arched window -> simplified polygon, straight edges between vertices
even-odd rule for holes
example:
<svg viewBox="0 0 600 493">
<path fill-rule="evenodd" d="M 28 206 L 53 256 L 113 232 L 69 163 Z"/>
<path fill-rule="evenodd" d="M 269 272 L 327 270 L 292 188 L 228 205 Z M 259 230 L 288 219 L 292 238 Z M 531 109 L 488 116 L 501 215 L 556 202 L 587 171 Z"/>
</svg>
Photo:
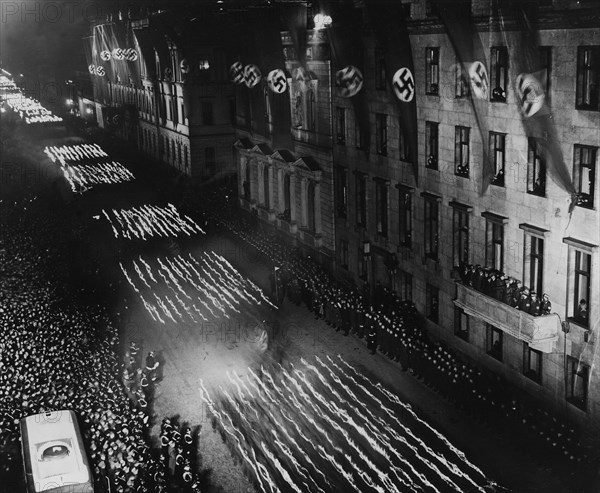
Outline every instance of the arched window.
<svg viewBox="0 0 600 493">
<path fill-rule="evenodd" d="M 286 173 L 284 176 L 284 212 L 291 213 L 291 192 L 290 175 Z"/>
<path fill-rule="evenodd" d="M 316 224 L 315 211 L 315 188 L 314 184 L 311 180 L 308 185 L 307 192 L 307 226 L 310 231 L 315 231 Z"/>
<path fill-rule="evenodd" d="M 270 200 L 269 179 L 269 168 L 265 166 L 263 169 L 263 177 L 264 199 L 264 206 L 268 209 L 270 209 Z"/>
</svg>

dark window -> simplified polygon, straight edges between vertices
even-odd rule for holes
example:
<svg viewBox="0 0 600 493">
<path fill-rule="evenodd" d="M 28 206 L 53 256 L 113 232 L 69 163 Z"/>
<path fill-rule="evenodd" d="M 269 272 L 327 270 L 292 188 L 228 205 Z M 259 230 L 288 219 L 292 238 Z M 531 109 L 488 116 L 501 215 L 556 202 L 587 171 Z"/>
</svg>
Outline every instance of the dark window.
<svg viewBox="0 0 600 493">
<path fill-rule="evenodd" d="M 462 263 L 469 264 L 469 212 L 455 207 L 453 210 L 453 265 L 457 267 Z"/>
<path fill-rule="evenodd" d="M 587 406 L 587 399 L 590 369 L 588 365 L 582 363 L 576 358 L 568 356 L 567 366 L 568 364 L 568 379 L 567 400 L 572 404 L 585 411 Z"/>
<path fill-rule="evenodd" d="M 375 180 L 375 191 L 376 213 L 376 231 L 379 236 L 387 237 L 388 229 L 388 186 L 383 180 Z"/>
<path fill-rule="evenodd" d="M 251 172 L 250 163 L 248 162 L 246 163 L 245 174 L 245 179 L 243 183 L 244 200 L 248 201 L 252 200 L 251 199 Z M 205 153 L 205 158 L 206 156 L 206 151 Z"/>
<path fill-rule="evenodd" d="M 347 195 L 348 191 L 347 176 L 347 169 L 342 167 L 336 167 L 336 208 L 337 216 L 341 218 L 346 218 L 347 214 Z"/>
<path fill-rule="evenodd" d="M 412 248 L 412 220 L 413 198 L 413 191 L 409 189 L 399 188 L 399 244 L 409 248 Z"/>
<path fill-rule="evenodd" d="M 490 159 L 492 160 L 494 173 L 491 183 L 496 186 L 505 187 L 505 142 L 506 134 L 490 132 L 489 144 L 490 150 Z"/>
<path fill-rule="evenodd" d="M 436 260 L 438 259 L 439 217 L 439 213 L 438 200 L 434 198 L 430 198 L 426 197 L 424 203 L 424 251 L 426 257 Z"/>
<path fill-rule="evenodd" d="M 399 147 L 398 145 L 399 153 L 399 159 L 403 161 L 411 161 L 410 149 L 410 145 L 408 135 L 406 129 L 403 125 L 401 117 L 398 122 L 399 124 Z"/>
<path fill-rule="evenodd" d="M 208 101 L 202 101 L 201 104 L 202 120 L 204 125 L 212 125 L 213 123 L 213 107 L 212 102 Z"/>
<path fill-rule="evenodd" d="M 216 171 L 216 164 L 215 147 L 205 147 L 205 161 L 206 171 L 209 176 L 213 176 Z"/>
<path fill-rule="evenodd" d="M 356 174 L 356 200 L 357 204 L 356 211 L 356 220 L 358 225 L 361 226 L 366 227 L 366 192 L 367 194 L 366 185 L 366 176 L 363 174 Z"/>
<path fill-rule="evenodd" d="M 358 263 L 358 267 L 359 277 L 365 281 L 368 277 L 368 257 L 362 254 L 359 254 Z"/>
<path fill-rule="evenodd" d="M 386 73 L 385 54 L 384 50 L 380 47 L 375 47 L 375 75 L 376 79 L 375 81 L 377 90 L 386 90 Z"/>
<path fill-rule="evenodd" d="M 594 205 L 595 181 L 595 170 L 596 164 L 597 148 L 588 146 L 574 145 L 574 181 L 578 193 L 577 202 L 577 206 L 593 209 Z"/>
<path fill-rule="evenodd" d="M 439 95 L 439 48 L 437 47 L 433 48 L 429 47 L 426 50 L 426 94 L 431 95 Z"/>
<path fill-rule="evenodd" d="M 490 100 L 493 102 L 506 102 L 506 98 L 508 81 L 508 52 L 506 47 L 491 47 L 491 91 Z"/>
<path fill-rule="evenodd" d="M 527 185 L 527 191 L 531 194 L 545 197 L 546 173 L 546 161 L 543 156 L 539 145 L 535 138 L 528 138 L 528 162 Z"/>
<path fill-rule="evenodd" d="M 426 288 L 426 315 L 429 320 L 435 323 L 438 323 L 439 317 L 439 289 L 431 284 L 427 283 Z"/>
<path fill-rule="evenodd" d="M 524 343 L 524 361 L 523 365 L 524 375 L 536 382 L 541 384 L 542 372 L 542 352 L 531 348 L 528 343 Z"/>
<path fill-rule="evenodd" d="M 502 272 L 503 272 L 504 242 L 504 224 L 487 219 L 486 222 L 486 267 Z"/>
<path fill-rule="evenodd" d="M 543 293 L 543 281 L 544 259 L 544 240 L 542 238 L 525 233 L 525 242 L 524 275 L 523 284 L 529 287 L 531 293 L 537 293 L 541 300 Z"/>
<path fill-rule="evenodd" d="M 503 332 L 499 329 L 487 323 L 487 354 L 499 361 L 503 361 Z"/>
<path fill-rule="evenodd" d="M 589 327 L 589 320 L 591 273 L 591 255 L 579 250 L 575 250 L 574 267 L 573 292 L 569 294 L 572 301 L 572 319 L 577 323 L 585 327 Z"/>
<path fill-rule="evenodd" d="M 462 309 L 455 305 L 454 312 L 454 334 L 458 337 L 466 341 L 470 340 L 469 339 L 469 317 Z"/>
<path fill-rule="evenodd" d="M 469 178 L 470 139 L 470 127 L 456 126 L 455 129 L 455 175 Z"/>
<path fill-rule="evenodd" d="M 316 104 L 315 95 L 314 91 L 310 90 L 307 95 L 307 122 L 308 130 L 315 131 L 316 129 Z"/>
<path fill-rule="evenodd" d="M 469 82 L 468 75 L 465 70 L 462 64 L 459 60 L 456 60 L 455 67 L 455 98 L 463 98 L 469 95 Z"/>
<path fill-rule="evenodd" d="M 438 168 L 438 123 L 434 122 L 426 121 L 426 157 L 427 159 L 426 164 L 426 168 L 437 170 Z"/>
<path fill-rule="evenodd" d="M 266 209 L 270 209 L 270 190 L 269 169 L 266 165 L 263 169 L 263 175 L 264 205 Z"/>
<path fill-rule="evenodd" d="M 376 113 L 376 152 L 381 155 L 387 155 L 387 114 Z"/>
<path fill-rule="evenodd" d="M 576 98 L 576 109 L 592 110 L 596 111 L 600 110 L 599 102 L 600 82 L 600 46 L 579 46 L 577 56 L 577 75 Z"/>
<path fill-rule="evenodd" d="M 412 287 L 413 279 L 411 274 L 402 270 L 399 270 L 399 290 L 398 295 L 402 301 L 412 301 Z"/>
<path fill-rule="evenodd" d="M 354 129 L 355 147 L 358 149 L 362 149 L 361 136 L 360 124 L 359 123 L 358 116 L 355 112 L 355 124 Z"/>
<path fill-rule="evenodd" d="M 307 227 L 310 231 L 314 232 L 316 229 L 316 224 L 315 201 L 315 186 L 313 181 L 309 181 L 307 188 Z"/>
<path fill-rule="evenodd" d="M 438 15 L 438 11 L 437 4 L 436 0 L 425 0 L 425 6 L 426 16 L 429 17 L 437 17 Z"/>
<path fill-rule="evenodd" d="M 268 86 L 265 85 L 263 89 L 263 94 L 264 116 L 264 120 L 267 124 L 271 122 L 271 112 L 269 96 L 269 91 Z"/>
<path fill-rule="evenodd" d="M 284 215 L 289 219 L 291 211 L 291 180 L 290 175 L 286 173 L 284 176 Z"/>
<path fill-rule="evenodd" d="M 184 158 L 183 163 L 186 169 L 188 168 L 188 150 L 187 146 L 184 146 Z"/>
<path fill-rule="evenodd" d="M 540 68 L 544 71 L 541 75 L 541 82 L 544 86 L 546 98 L 549 98 L 551 86 L 552 64 L 552 47 L 548 46 L 539 47 Z"/>
<path fill-rule="evenodd" d="M 336 107 L 337 135 L 337 140 L 338 144 L 345 144 L 346 140 L 346 112 L 345 108 L 341 107 Z"/>
<path fill-rule="evenodd" d="M 348 268 L 348 241 L 344 240 L 340 240 L 340 263 L 341 267 L 347 270 Z"/>
</svg>

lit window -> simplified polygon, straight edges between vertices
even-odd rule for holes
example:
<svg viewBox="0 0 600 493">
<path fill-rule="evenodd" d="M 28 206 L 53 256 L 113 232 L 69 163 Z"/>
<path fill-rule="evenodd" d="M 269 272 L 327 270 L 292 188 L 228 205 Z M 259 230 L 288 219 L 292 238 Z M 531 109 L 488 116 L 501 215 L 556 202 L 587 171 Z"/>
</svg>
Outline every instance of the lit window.
<svg viewBox="0 0 600 493">
<path fill-rule="evenodd" d="M 469 178 L 469 165 L 470 143 L 470 128 L 461 126 L 455 126 L 455 175 Z"/>
<path fill-rule="evenodd" d="M 426 48 L 426 88 L 425 92 L 429 95 L 439 95 L 439 47 L 433 48 Z"/>
<path fill-rule="evenodd" d="M 489 145 L 490 159 L 492 159 L 494 175 L 491 182 L 495 186 L 505 187 L 505 144 L 506 134 L 493 132 L 490 132 L 489 137 Z"/>
<path fill-rule="evenodd" d="M 574 145 L 574 178 L 575 186 L 578 192 L 577 205 L 584 208 L 593 209 L 594 205 L 595 181 L 595 175 L 597 148 L 588 146 Z"/>
<path fill-rule="evenodd" d="M 539 297 L 540 301 L 543 294 L 544 249 L 544 238 L 532 234 L 528 231 L 524 232 L 524 264 L 523 281 L 524 285 L 529 287 L 531 293 L 536 293 Z"/>
<path fill-rule="evenodd" d="M 346 113 L 345 108 L 341 107 L 336 107 L 337 135 L 337 144 L 345 144 L 346 140 Z"/>
<path fill-rule="evenodd" d="M 406 247 L 411 248 L 412 246 L 412 220 L 413 198 L 414 189 L 401 186 L 398 186 L 399 192 L 399 244 Z"/>
<path fill-rule="evenodd" d="M 439 202 L 441 198 L 423 191 L 421 195 L 424 197 L 424 253 L 426 258 L 430 258 L 434 260 L 438 260 L 439 221 Z"/>
<path fill-rule="evenodd" d="M 463 64 L 458 60 L 456 60 L 455 67 L 455 98 L 463 98 L 469 95 L 469 88 L 468 75 L 464 69 Z"/>
<path fill-rule="evenodd" d="M 426 158 L 427 160 L 425 164 L 426 168 L 437 170 L 438 168 L 438 123 L 434 122 L 426 121 Z"/>
<path fill-rule="evenodd" d="M 508 81 L 508 52 L 506 47 L 491 47 L 491 91 L 490 100 L 493 102 L 506 102 L 506 98 Z"/>
<path fill-rule="evenodd" d="M 539 47 L 539 51 L 540 67 L 543 71 L 541 83 L 545 85 L 545 97 L 548 99 L 550 95 L 551 84 L 552 64 L 552 47 L 548 46 Z"/>
<path fill-rule="evenodd" d="M 591 300 L 590 293 L 592 269 L 591 271 L 592 258 L 591 251 L 588 244 L 570 238 L 566 238 L 562 241 L 569 244 L 568 271 L 567 315 L 570 320 L 584 327 L 589 327 L 589 322 L 590 304 Z"/>
<path fill-rule="evenodd" d="M 459 267 L 463 264 L 469 264 L 469 232 L 469 218 L 472 207 L 454 202 L 450 202 L 450 204 L 453 208 L 453 267 Z"/>
<path fill-rule="evenodd" d="M 600 110 L 599 102 L 600 84 L 600 46 L 579 46 L 577 56 L 577 74 L 576 97 L 576 109 L 592 110 L 596 111 Z"/>
<path fill-rule="evenodd" d="M 528 138 L 528 162 L 527 185 L 527 191 L 531 194 L 545 197 L 546 179 L 546 161 L 542 156 L 540 147 L 535 138 Z"/>
<path fill-rule="evenodd" d="M 482 213 L 482 215 L 486 220 L 486 254 L 485 263 L 486 267 L 502 272 L 503 272 L 504 246 L 504 225 L 508 223 L 508 218 L 487 212 Z"/>
</svg>

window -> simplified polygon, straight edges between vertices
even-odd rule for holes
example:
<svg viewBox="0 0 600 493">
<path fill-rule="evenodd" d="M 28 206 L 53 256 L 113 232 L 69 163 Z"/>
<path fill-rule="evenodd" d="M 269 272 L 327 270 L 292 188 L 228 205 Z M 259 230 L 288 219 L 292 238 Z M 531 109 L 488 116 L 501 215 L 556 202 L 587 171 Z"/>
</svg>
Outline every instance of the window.
<svg viewBox="0 0 600 493">
<path fill-rule="evenodd" d="M 567 357 L 568 373 L 568 379 L 567 383 L 568 387 L 567 392 L 567 399 L 570 403 L 583 410 L 586 410 L 587 404 L 587 398 L 589 378 L 589 366 L 583 363 L 576 358 L 569 356 Z"/>
<path fill-rule="evenodd" d="M 358 118 L 358 116 L 355 112 L 355 124 L 354 129 L 355 147 L 358 149 L 362 149 L 361 133 L 360 126 Z"/>
<path fill-rule="evenodd" d="M 497 328 L 489 324 L 486 324 L 487 328 L 487 339 L 486 343 L 487 347 L 487 354 L 499 361 L 503 361 L 503 332 Z"/>
<path fill-rule="evenodd" d="M 306 194 L 306 199 L 307 221 L 307 229 L 313 232 L 316 230 L 316 225 L 315 202 L 315 187 L 314 182 L 310 181 L 308 183 Z"/>
<path fill-rule="evenodd" d="M 525 376 L 536 382 L 541 384 L 542 370 L 542 352 L 531 348 L 527 343 L 523 343 L 524 347 L 524 356 L 523 371 Z"/>
<path fill-rule="evenodd" d="M 166 149 L 166 157 L 168 161 L 170 158 L 170 143 L 166 136 L 165 135 L 164 141 Z"/>
<path fill-rule="evenodd" d="M 216 170 L 215 147 L 205 147 L 205 161 L 206 171 L 209 176 L 213 176 Z"/>
<path fill-rule="evenodd" d="M 491 183 L 496 186 L 505 187 L 505 140 L 506 134 L 490 132 L 489 144 L 490 150 L 490 159 L 492 159 L 494 174 Z"/>
<path fill-rule="evenodd" d="M 269 97 L 269 90 L 267 86 L 265 85 L 263 89 L 263 94 L 264 116 L 264 120 L 267 125 L 271 122 L 271 109 Z"/>
<path fill-rule="evenodd" d="M 539 145 L 535 138 L 528 138 L 528 160 L 527 183 L 527 191 L 531 194 L 545 197 L 546 171 L 546 162 L 541 153 L 541 150 Z"/>
<path fill-rule="evenodd" d="M 435 323 L 438 323 L 439 315 L 439 289 L 431 284 L 427 283 L 426 288 L 426 315 L 429 320 Z"/>
<path fill-rule="evenodd" d="M 490 101 L 494 102 L 506 102 L 506 97 L 508 81 L 508 52 L 506 47 L 491 47 L 491 68 L 490 72 L 491 76 L 491 86 L 492 88 Z"/>
<path fill-rule="evenodd" d="M 386 90 L 386 73 L 385 54 L 384 50 L 380 47 L 375 47 L 375 72 L 376 82 L 375 80 L 377 90 Z"/>
<path fill-rule="evenodd" d="M 316 105 L 315 94 L 313 90 L 309 90 L 307 94 L 307 124 L 308 130 L 315 131 L 316 129 Z"/>
<path fill-rule="evenodd" d="M 251 174 L 250 163 L 246 161 L 245 168 L 245 179 L 243 183 L 244 200 L 248 201 L 252 200 L 251 199 Z"/>
<path fill-rule="evenodd" d="M 182 163 L 182 147 L 181 142 L 178 142 L 177 145 L 177 161 L 179 165 L 180 167 Z"/>
<path fill-rule="evenodd" d="M 541 82 L 544 86 L 546 98 L 549 98 L 551 85 L 552 61 L 552 47 L 548 46 L 539 47 L 539 56 L 540 68 L 542 69 L 543 73 L 541 77 Z"/>
<path fill-rule="evenodd" d="M 455 98 L 463 98 L 469 95 L 469 79 L 468 75 L 463 66 L 457 58 L 455 65 Z"/>
<path fill-rule="evenodd" d="M 358 267 L 359 277 L 364 280 L 367 280 L 368 276 L 368 257 L 362 254 L 359 254 L 358 263 Z"/>
<path fill-rule="evenodd" d="M 439 95 L 439 47 L 432 48 L 428 47 L 426 50 L 426 94 L 431 95 Z"/>
<path fill-rule="evenodd" d="M 486 254 L 485 263 L 486 267 L 502 272 L 503 272 L 504 244 L 504 225 L 508 222 L 508 218 L 487 212 L 482 213 L 482 215 L 486 220 Z"/>
<path fill-rule="evenodd" d="M 595 181 L 595 173 L 597 148 L 588 146 L 574 145 L 574 182 L 578 192 L 577 205 L 584 208 L 593 209 L 594 205 Z"/>
<path fill-rule="evenodd" d="M 399 126 L 399 143 L 398 147 L 399 153 L 399 159 L 402 161 L 411 161 L 410 149 L 410 145 L 408 136 L 405 128 L 402 122 L 402 118 L 399 118 L 398 122 Z"/>
<path fill-rule="evenodd" d="M 169 116 L 171 120 L 175 123 L 176 123 L 176 117 L 174 113 L 173 105 L 173 101 L 172 98 L 168 97 L 168 104 Z"/>
<path fill-rule="evenodd" d="M 356 210 L 357 218 L 356 216 L 357 225 L 361 226 L 366 227 L 366 192 L 367 192 L 366 188 L 367 186 L 366 175 L 357 172 L 356 177 L 356 201 L 357 205 Z"/>
<path fill-rule="evenodd" d="M 387 155 L 387 114 L 376 113 L 376 152 L 381 155 Z"/>
<path fill-rule="evenodd" d="M 469 339 L 469 317 L 462 309 L 455 305 L 454 310 L 454 334 L 458 337 L 466 341 L 470 340 Z"/>
<path fill-rule="evenodd" d="M 341 267 L 347 270 L 348 268 L 348 245 L 349 247 L 348 241 L 344 240 L 340 240 L 340 263 Z"/>
<path fill-rule="evenodd" d="M 569 315 L 571 320 L 584 327 L 589 327 L 590 292 L 591 280 L 591 255 L 583 251 L 576 249 L 571 249 L 570 254 L 570 264 L 573 268 L 569 273 L 569 283 L 570 289 L 568 302 L 570 306 Z"/>
<path fill-rule="evenodd" d="M 346 112 L 345 108 L 341 107 L 336 107 L 337 135 L 337 144 L 345 144 L 346 140 Z"/>
<path fill-rule="evenodd" d="M 412 220 L 413 198 L 413 194 L 414 190 L 409 188 L 399 186 L 399 244 L 406 247 L 411 248 L 412 246 Z"/>
<path fill-rule="evenodd" d="M 403 301 L 412 301 L 412 285 L 413 281 L 412 274 L 402 270 L 398 270 L 399 276 L 399 285 L 398 294 L 399 298 Z"/>
<path fill-rule="evenodd" d="M 426 0 L 425 2 L 425 6 L 426 16 L 429 17 L 437 17 L 438 15 L 437 2 L 434 0 Z"/>
<path fill-rule="evenodd" d="M 263 195 L 264 199 L 263 204 L 268 211 L 270 208 L 270 186 L 269 171 L 269 167 L 265 166 L 263 169 Z"/>
<path fill-rule="evenodd" d="M 426 168 L 437 170 L 438 168 L 438 123 L 434 122 L 427 121 L 426 124 L 426 151 L 425 151 L 427 159 L 426 164 Z"/>
<path fill-rule="evenodd" d="M 596 111 L 600 110 L 599 102 L 600 82 L 600 46 L 579 46 L 577 54 L 577 74 L 576 97 L 576 109 L 592 110 Z"/>
<path fill-rule="evenodd" d="M 455 175 L 469 178 L 469 165 L 470 143 L 470 127 L 456 126 L 455 129 Z"/>
<path fill-rule="evenodd" d="M 472 208 L 456 202 L 451 202 L 450 204 L 453 208 L 453 266 L 458 267 L 462 264 L 469 264 L 469 218 Z"/>
<path fill-rule="evenodd" d="M 381 236 L 387 237 L 388 231 L 388 184 L 383 180 L 379 179 L 375 179 L 375 191 L 376 213 L 376 233 Z"/>
<path fill-rule="evenodd" d="M 422 192 L 422 196 L 424 196 L 424 253 L 426 258 L 430 258 L 438 261 L 439 213 L 439 197 L 431 195 L 426 192 Z"/>
<path fill-rule="evenodd" d="M 202 120 L 204 125 L 212 125 L 213 123 L 213 107 L 212 102 L 208 101 L 203 101 L 201 102 L 201 106 Z"/>
<path fill-rule="evenodd" d="M 532 235 L 526 231 L 524 238 L 524 261 L 523 284 L 529 288 L 531 293 L 536 293 L 539 297 L 540 301 L 543 294 L 543 280 L 544 258 L 544 239 L 540 237 Z"/>
<path fill-rule="evenodd" d="M 184 152 L 184 158 L 183 163 L 186 170 L 188 167 L 188 147 L 186 146 L 185 145 L 183 150 Z"/>
<path fill-rule="evenodd" d="M 336 202 L 336 208 L 337 216 L 341 218 L 347 218 L 347 194 L 348 190 L 347 179 L 347 169 L 343 167 L 336 167 L 336 194 L 335 198 Z"/>
</svg>

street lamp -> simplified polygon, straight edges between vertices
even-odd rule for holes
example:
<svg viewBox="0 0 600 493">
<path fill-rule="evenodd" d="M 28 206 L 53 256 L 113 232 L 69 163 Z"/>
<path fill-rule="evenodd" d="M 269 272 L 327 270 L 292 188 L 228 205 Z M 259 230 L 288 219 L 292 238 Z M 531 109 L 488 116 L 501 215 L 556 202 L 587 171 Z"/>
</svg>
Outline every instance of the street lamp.
<svg viewBox="0 0 600 493">
<path fill-rule="evenodd" d="M 323 29 L 330 26 L 332 22 L 332 20 L 331 16 L 319 13 L 314 16 L 314 20 L 315 30 L 318 30 Z"/>
</svg>

